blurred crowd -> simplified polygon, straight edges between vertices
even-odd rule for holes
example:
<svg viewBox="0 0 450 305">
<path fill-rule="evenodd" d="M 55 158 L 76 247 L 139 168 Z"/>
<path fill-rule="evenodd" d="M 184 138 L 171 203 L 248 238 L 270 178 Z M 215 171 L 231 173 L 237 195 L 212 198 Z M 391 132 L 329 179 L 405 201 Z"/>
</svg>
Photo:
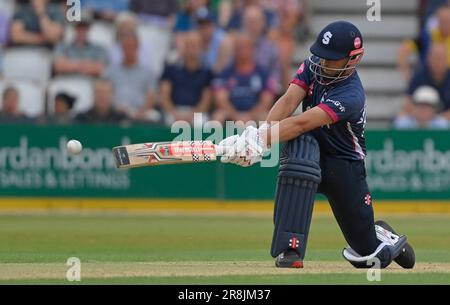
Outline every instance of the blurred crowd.
<svg viewBox="0 0 450 305">
<path fill-rule="evenodd" d="M 420 20 L 421 27 L 417 38 L 406 40 L 402 43 L 398 53 L 398 67 L 402 76 L 408 84 L 404 101 L 400 112 L 394 122 L 395 127 L 401 129 L 414 129 L 418 128 L 433 129 L 448 129 L 450 118 L 450 0 L 427 0 L 421 1 Z"/>
<path fill-rule="evenodd" d="M 310 0 L 82 0 L 80 21 L 69 21 L 72 12 L 66 0 L 0 0 L 0 123 L 25 123 L 54 124 L 139 122 L 147 124 L 170 124 L 176 120 L 193 121 L 194 113 L 204 113 L 203 119 L 254 121 L 262 121 L 278 96 L 282 94 L 290 82 L 294 65 L 293 59 L 296 46 L 308 37 L 310 22 Z M 408 84 L 403 105 L 393 124 L 397 128 L 449 128 L 450 112 L 450 0 L 420 0 L 419 16 L 421 27 L 418 37 L 402 42 L 398 55 L 398 66 L 402 76 Z"/>
<path fill-rule="evenodd" d="M 0 106 L 0 122 L 29 122 L 63 124 L 78 123 L 118 123 L 127 121 L 161 124 L 169 124 L 175 120 L 184 120 L 192 122 L 195 112 L 203 112 L 207 118 L 219 120 L 263 120 L 278 94 L 282 93 L 290 81 L 293 55 L 297 39 L 302 38 L 307 30 L 308 0 L 82 0 L 81 22 L 69 22 L 67 16 L 73 13 L 64 1 L 38 0 L 21 1 L 1 0 L 0 13 L 0 73 L 2 77 L 2 102 Z M 32 61 L 29 53 L 20 53 L 22 49 L 49 53 L 51 66 L 48 78 L 33 65 L 44 64 L 45 55 Z M 21 97 L 31 93 L 24 84 L 31 78 L 44 90 L 42 101 L 38 99 L 28 100 Z M 28 115 L 27 109 L 43 109 Z M 44 107 L 29 104 L 43 102 Z M 19 67 L 25 71 L 20 75 Z"/>
</svg>

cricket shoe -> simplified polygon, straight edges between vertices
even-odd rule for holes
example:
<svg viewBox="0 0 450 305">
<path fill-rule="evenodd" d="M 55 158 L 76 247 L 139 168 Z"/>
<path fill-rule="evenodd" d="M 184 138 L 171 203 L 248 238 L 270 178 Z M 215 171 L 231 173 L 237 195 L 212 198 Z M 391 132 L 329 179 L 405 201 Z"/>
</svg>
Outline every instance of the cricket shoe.
<svg viewBox="0 0 450 305">
<path fill-rule="evenodd" d="M 280 254 L 276 257 L 275 263 L 276 267 L 283 268 L 303 268 L 303 262 L 296 250 L 290 249 L 289 249 Z"/>
<path fill-rule="evenodd" d="M 402 251 L 394 260 L 397 264 L 406 269 L 411 269 L 414 267 L 415 263 L 415 253 L 412 247 L 409 243 L 406 243 L 403 248 Z M 379 220 L 374 223 L 384 229 L 389 231 L 396 235 L 398 235 L 394 229 L 388 224 L 385 221 Z"/>
</svg>

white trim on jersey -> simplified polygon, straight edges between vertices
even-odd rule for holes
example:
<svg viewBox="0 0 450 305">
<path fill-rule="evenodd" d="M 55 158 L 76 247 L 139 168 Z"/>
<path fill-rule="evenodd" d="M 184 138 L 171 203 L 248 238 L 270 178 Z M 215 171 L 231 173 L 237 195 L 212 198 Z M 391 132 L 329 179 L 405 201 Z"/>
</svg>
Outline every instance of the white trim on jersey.
<svg viewBox="0 0 450 305">
<path fill-rule="evenodd" d="M 347 129 L 352 137 L 352 139 L 355 151 L 356 152 L 359 154 L 361 160 L 365 158 L 365 155 L 359 143 L 359 141 L 357 137 L 355 135 L 351 127 L 351 126 L 350 122 L 347 122 Z"/>
</svg>

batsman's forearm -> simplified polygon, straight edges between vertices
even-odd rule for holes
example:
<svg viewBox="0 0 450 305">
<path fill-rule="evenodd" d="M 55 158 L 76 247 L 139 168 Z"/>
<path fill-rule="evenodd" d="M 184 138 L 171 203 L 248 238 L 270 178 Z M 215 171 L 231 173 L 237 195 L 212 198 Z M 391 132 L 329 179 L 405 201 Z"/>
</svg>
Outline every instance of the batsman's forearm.
<svg viewBox="0 0 450 305">
<path fill-rule="evenodd" d="M 298 106 L 298 104 L 288 103 L 286 98 L 283 95 L 274 105 L 270 111 L 267 117 L 266 121 L 269 122 L 279 122 L 284 119 L 290 116 L 295 110 Z"/>
<path fill-rule="evenodd" d="M 272 145 L 274 144 L 291 140 L 308 131 L 305 129 L 305 125 L 299 122 L 298 118 L 294 117 L 289 117 L 274 125 L 269 129 L 266 132 L 262 137 L 265 137 L 268 145 Z"/>
</svg>

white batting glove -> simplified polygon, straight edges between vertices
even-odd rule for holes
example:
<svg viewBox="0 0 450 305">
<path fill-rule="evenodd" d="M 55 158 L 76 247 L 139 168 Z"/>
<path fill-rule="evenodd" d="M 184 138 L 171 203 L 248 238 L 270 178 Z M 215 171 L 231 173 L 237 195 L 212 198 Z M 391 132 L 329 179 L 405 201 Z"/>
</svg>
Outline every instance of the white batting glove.
<svg viewBox="0 0 450 305">
<path fill-rule="evenodd" d="M 261 162 L 264 154 L 269 151 L 269 149 L 264 141 L 261 136 L 261 129 L 257 129 L 252 126 L 248 126 L 244 131 L 240 137 L 237 140 L 235 144 L 236 158 L 232 158 L 229 162 L 245 167 L 247 167 L 259 162 Z"/>
<path fill-rule="evenodd" d="M 223 140 L 218 144 L 218 148 L 221 152 L 221 162 L 224 163 L 234 163 L 234 161 L 237 157 L 236 150 L 236 143 L 239 138 L 239 135 L 235 135 L 226 138 Z"/>
</svg>

